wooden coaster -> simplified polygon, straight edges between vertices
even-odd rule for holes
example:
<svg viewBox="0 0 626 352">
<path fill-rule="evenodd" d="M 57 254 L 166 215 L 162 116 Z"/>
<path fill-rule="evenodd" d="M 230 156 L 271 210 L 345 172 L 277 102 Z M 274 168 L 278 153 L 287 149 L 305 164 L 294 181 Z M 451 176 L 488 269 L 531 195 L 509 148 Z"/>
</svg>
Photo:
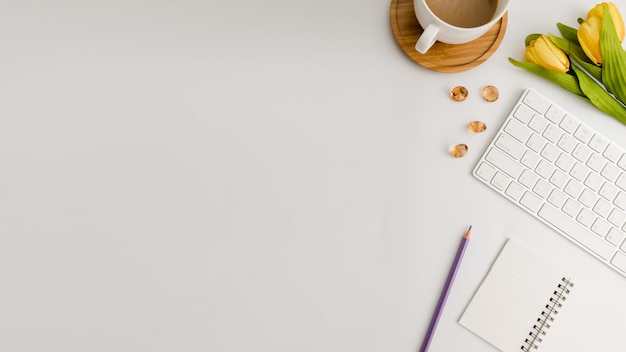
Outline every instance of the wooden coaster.
<svg viewBox="0 0 626 352">
<path fill-rule="evenodd" d="M 437 41 L 424 55 L 415 50 L 415 45 L 423 31 L 416 18 L 413 4 L 413 0 L 391 0 L 391 22 L 395 38 L 407 55 L 417 63 L 431 70 L 450 73 L 466 71 L 483 63 L 493 54 L 500 44 L 505 34 L 508 17 L 508 12 L 486 33 L 476 40 L 463 44 L 452 45 Z"/>
</svg>

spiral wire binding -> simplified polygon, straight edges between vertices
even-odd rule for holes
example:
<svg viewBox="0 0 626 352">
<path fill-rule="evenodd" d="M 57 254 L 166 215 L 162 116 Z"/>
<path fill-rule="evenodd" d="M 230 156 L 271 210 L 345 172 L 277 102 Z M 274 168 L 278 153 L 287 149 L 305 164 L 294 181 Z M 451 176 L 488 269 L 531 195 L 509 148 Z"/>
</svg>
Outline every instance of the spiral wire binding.
<svg viewBox="0 0 626 352">
<path fill-rule="evenodd" d="M 527 352 L 538 349 L 540 344 L 550 327 L 556 316 L 558 315 L 563 302 L 567 300 L 567 296 L 570 292 L 570 288 L 574 286 L 573 282 L 568 278 L 563 277 L 545 307 L 538 318 L 536 323 L 529 332 L 529 336 L 521 347 L 521 350 Z"/>
</svg>

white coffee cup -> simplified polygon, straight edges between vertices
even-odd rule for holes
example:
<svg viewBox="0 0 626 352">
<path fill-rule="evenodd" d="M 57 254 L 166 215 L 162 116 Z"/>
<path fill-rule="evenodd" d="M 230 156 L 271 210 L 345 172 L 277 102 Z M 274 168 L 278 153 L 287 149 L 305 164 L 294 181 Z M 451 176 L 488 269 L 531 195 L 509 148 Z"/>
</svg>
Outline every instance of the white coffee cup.
<svg viewBox="0 0 626 352">
<path fill-rule="evenodd" d="M 466 43 L 478 38 L 484 34 L 499 21 L 508 9 L 512 0 L 414 0 L 414 9 L 418 22 L 424 30 L 415 46 L 416 50 L 424 55 L 436 41 L 452 44 L 459 44 Z"/>
</svg>

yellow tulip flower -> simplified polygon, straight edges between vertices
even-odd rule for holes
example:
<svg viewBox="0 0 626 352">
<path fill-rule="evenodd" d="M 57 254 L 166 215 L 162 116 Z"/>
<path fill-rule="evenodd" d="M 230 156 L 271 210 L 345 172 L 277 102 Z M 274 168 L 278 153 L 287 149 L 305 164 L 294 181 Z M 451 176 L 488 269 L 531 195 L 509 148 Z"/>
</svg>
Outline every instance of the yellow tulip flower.
<svg viewBox="0 0 626 352">
<path fill-rule="evenodd" d="M 604 14 L 604 7 L 608 5 L 609 12 L 614 22 L 620 41 L 623 41 L 625 34 L 625 29 L 623 20 L 621 15 L 618 9 L 614 3 L 610 2 L 608 3 L 604 2 L 597 5 L 588 12 L 587 18 L 591 17 L 595 17 L 602 18 Z"/>
<path fill-rule="evenodd" d="M 555 45 L 549 37 L 545 35 L 541 35 L 536 39 L 531 41 L 527 47 L 525 53 L 526 60 L 557 72 L 564 73 L 568 71 L 570 67 L 570 62 L 566 54 L 559 48 Z"/>
<path fill-rule="evenodd" d="M 578 30 L 578 40 L 583 50 L 589 59 L 596 65 L 600 66 L 602 62 L 602 55 L 600 47 L 600 35 L 602 24 L 602 19 L 604 12 L 604 8 L 608 7 L 609 11 L 617 32 L 618 37 L 621 42 L 624 38 L 625 32 L 624 23 L 621 15 L 614 3 L 610 2 L 608 3 L 604 2 L 597 5 L 587 13 L 587 17 Z"/>
</svg>

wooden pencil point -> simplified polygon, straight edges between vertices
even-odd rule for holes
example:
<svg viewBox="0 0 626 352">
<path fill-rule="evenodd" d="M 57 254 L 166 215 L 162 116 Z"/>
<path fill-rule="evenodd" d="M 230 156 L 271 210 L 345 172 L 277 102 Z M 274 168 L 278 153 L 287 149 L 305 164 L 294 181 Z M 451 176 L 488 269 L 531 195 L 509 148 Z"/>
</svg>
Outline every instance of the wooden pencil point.
<svg viewBox="0 0 626 352">
<path fill-rule="evenodd" d="M 472 226 L 470 225 L 463 237 L 467 239 L 471 238 L 470 237 L 470 233 Z"/>
</svg>

